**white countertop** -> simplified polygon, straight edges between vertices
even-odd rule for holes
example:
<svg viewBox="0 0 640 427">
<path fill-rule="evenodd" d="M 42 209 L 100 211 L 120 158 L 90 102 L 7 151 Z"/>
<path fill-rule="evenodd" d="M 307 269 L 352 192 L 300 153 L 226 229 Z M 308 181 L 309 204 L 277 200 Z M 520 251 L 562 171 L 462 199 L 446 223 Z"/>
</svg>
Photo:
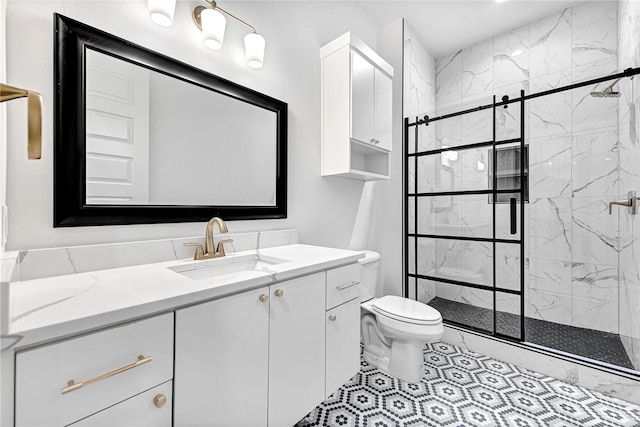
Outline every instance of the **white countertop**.
<svg viewBox="0 0 640 427">
<path fill-rule="evenodd" d="M 184 306 L 256 288 L 300 276 L 355 262 L 365 255 L 361 252 L 297 244 L 232 253 L 222 258 L 198 261 L 190 259 L 103 270 L 31 280 L 12 282 L 9 289 L 10 307 L 10 321 L 7 334 L 15 339 L 15 348 L 19 348 L 175 309 Z M 187 270 L 221 264 L 229 264 L 258 255 L 264 257 L 278 258 L 284 261 L 261 270 L 247 270 L 199 280 L 192 279 L 173 270 Z"/>
</svg>

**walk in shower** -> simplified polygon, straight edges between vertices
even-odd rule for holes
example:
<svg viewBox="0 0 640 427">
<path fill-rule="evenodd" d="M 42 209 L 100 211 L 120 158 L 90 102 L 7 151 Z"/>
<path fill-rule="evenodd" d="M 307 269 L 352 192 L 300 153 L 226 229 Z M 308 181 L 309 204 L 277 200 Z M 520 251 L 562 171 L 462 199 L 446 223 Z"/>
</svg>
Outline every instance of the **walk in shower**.
<svg viewBox="0 0 640 427">
<path fill-rule="evenodd" d="M 559 86 L 528 94 L 523 91 L 479 99 L 471 105 L 447 107 L 405 120 L 405 294 L 439 309 L 446 323 L 486 334 L 539 347 L 631 373 L 640 371 L 640 333 L 636 314 L 640 284 L 637 272 L 640 256 L 633 231 L 639 227 L 634 190 L 640 192 L 638 166 L 638 141 L 635 106 L 639 97 L 631 80 L 640 70 L 635 68 L 573 84 Z"/>
</svg>

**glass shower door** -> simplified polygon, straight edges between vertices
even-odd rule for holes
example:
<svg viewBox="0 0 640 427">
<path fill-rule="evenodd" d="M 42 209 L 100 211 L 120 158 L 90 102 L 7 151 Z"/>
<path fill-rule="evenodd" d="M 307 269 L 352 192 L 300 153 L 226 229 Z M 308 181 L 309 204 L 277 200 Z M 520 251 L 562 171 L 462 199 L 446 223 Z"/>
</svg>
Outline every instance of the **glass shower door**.
<svg viewBox="0 0 640 427">
<path fill-rule="evenodd" d="M 523 314 L 523 287 L 522 200 L 526 200 L 527 167 L 526 148 L 522 137 L 524 123 L 519 111 L 520 103 L 508 104 L 508 110 L 493 97 L 485 106 L 461 111 L 460 106 L 438 112 L 436 118 L 426 116 L 410 124 L 407 119 L 405 130 L 406 156 L 406 264 L 407 277 L 405 293 L 438 309 L 448 323 L 519 341 L 524 339 Z M 513 129 L 507 130 L 505 123 L 511 124 Z"/>
</svg>

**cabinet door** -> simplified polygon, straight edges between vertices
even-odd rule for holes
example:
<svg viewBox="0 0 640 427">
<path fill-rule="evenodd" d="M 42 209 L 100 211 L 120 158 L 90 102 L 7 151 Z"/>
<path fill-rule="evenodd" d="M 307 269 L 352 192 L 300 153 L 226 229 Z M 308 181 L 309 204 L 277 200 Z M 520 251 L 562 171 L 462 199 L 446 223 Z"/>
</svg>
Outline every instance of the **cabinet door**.
<svg viewBox="0 0 640 427">
<path fill-rule="evenodd" d="M 375 73 L 375 101 L 374 108 L 375 138 L 379 141 L 377 147 L 391 151 L 392 147 L 392 79 L 376 68 Z"/>
<path fill-rule="evenodd" d="M 16 353 L 15 416 L 15 426 L 56 426 L 67 425 L 125 400 L 171 379 L 173 375 L 173 312 L 65 340 Z M 75 387 L 71 387 L 70 381 L 75 382 Z"/>
<path fill-rule="evenodd" d="M 257 289 L 176 311 L 176 322 L 174 424 L 181 427 L 186 426 L 265 426 L 267 418 L 268 368 L 269 302 L 260 300 L 261 295 L 268 296 L 268 287 Z"/>
<path fill-rule="evenodd" d="M 351 74 L 352 78 L 351 111 L 351 138 L 361 142 L 370 143 L 376 139 L 374 125 L 374 66 L 356 52 L 351 51 Z"/>
<path fill-rule="evenodd" d="M 342 385 L 358 373 L 360 366 L 360 304 L 357 298 L 326 312 L 326 398 L 336 391 Z"/>
<path fill-rule="evenodd" d="M 325 324 L 324 320 L 325 310 L 325 272 L 316 274 L 270 286 L 271 294 L 269 364 L 269 427 L 289 427 L 293 425 L 324 400 L 325 356 Z"/>
<path fill-rule="evenodd" d="M 172 421 L 171 411 L 172 405 L 172 385 L 170 381 L 140 394 L 71 425 L 69 426 L 78 427 L 102 427 L 125 426 L 148 427 L 172 427 Z"/>
</svg>

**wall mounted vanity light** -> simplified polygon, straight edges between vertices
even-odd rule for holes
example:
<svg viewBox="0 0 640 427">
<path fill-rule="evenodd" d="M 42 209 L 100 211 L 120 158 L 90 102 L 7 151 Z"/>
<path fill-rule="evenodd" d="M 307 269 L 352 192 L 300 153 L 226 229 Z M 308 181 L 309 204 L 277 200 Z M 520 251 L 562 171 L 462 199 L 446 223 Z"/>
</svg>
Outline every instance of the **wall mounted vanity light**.
<svg viewBox="0 0 640 427">
<path fill-rule="evenodd" d="M 192 17 L 195 24 L 201 31 L 203 35 L 203 43 L 209 48 L 215 50 L 221 49 L 223 45 L 226 22 L 225 15 L 235 20 L 249 28 L 252 32 L 244 36 L 245 53 L 247 61 L 247 65 L 252 68 L 261 68 L 263 65 L 265 45 L 265 38 L 256 32 L 255 28 L 243 20 L 223 9 L 218 6 L 215 0 L 203 0 L 208 6 L 197 6 L 193 11 Z M 148 0 L 148 5 L 150 18 L 159 25 L 166 26 L 170 26 L 173 22 L 176 0 Z"/>
<path fill-rule="evenodd" d="M 159 25 L 167 27 L 171 26 L 173 22 L 174 14 L 175 10 L 176 0 L 148 0 L 148 4 L 149 16 L 152 21 Z"/>
</svg>

